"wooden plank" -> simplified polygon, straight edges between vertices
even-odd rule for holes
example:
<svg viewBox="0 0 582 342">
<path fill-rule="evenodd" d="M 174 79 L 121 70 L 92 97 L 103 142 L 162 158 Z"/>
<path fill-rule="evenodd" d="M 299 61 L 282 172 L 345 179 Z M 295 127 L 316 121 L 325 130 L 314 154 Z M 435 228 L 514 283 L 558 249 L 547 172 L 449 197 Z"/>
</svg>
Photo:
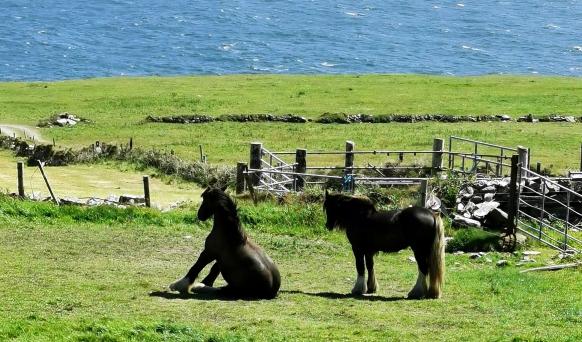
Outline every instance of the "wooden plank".
<svg viewBox="0 0 582 342">
<path fill-rule="evenodd" d="M 42 176 L 48 189 L 52 199 L 57 206 L 59 205 L 59 202 L 52 189 L 44 171 L 43 164 L 40 160 L 37 160 L 38 166 L 40 170 Z"/>
<path fill-rule="evenodd" d="M 582 262 L 577 262 L 575 263 L 564 264 L 558 265 L 554 265 L 539 267 L 527 269 L 520 271 L 520 273 L 524 273 L 538 271 L 552 271 L 559 270 L 567 268 L 573 268 L 578 267 L 582 265 Z"/>
</svg>

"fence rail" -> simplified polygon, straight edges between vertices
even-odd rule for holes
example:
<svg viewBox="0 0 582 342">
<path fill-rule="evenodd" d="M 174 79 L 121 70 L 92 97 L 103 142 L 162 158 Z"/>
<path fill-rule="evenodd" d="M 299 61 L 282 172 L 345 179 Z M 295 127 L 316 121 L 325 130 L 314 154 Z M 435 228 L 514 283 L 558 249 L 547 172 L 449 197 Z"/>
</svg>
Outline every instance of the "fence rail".
<svg viewBox="0 0 582 342">
<path fill-rule="evenodd" d="M 519 231 L 548 245 L 559 250 L 582 252 L 582 234 L 577 233 L 582 230 L 582 195 L 558 182 L 568 178 L 557 178 L 551 179 L 540 174 L 540 162 L 536 172 L 529 169 L 530 150 L 522 145 L 515 148 L 452 136 L 449 140 L 449 146 L 445 150 L 443 139 L 434 139 L 432 150 L 414 150 L 388 149 L 356 150 L 353 142 L 347 140 L 344 151 L 312 151 L 308 153 L 306 149 L 298 149 L 294 152 L 287 151 L 271 152 L 259 143 L 251 143 L 250 168 L 243 163 L 239 163 L 237 182 L 237 191 L 244 191 L 245 184 L 239 184 L 239 180 L 252 179 L 250 186 L 262 191 L 269 191 L 278 195 L 301 191 L 306 184 L 330 185 L 334 183 L 346 191 L 353 191 L 357 186 L 372 185 L 420 185 L 421 203 L 425 203 L 428 190 L 428 179 L 443 171 L 486 178 L 510 177 L 509 192 L 505 194 L 503 201 L 507 206 L 508 222 L 507 233 L 514 234 Z M 376 166 L 367 161 L 363 166 L 364 156 L 376 156 L 374 160 L 378 161 L 378 156 L 396 156 L 399 163 Z M 312 162 L 318 156 L 335 156 L 343 156 L 343 165 L 323 165 Z M 410 156 L 429 156 L 423 165 L 406 165 L 404 159 Z M 423 176 L 411 177 L 392 177 L 388 175 L 410 170 L 425 172 Z M 355 164 L 356 155 L 361 165 Z M 311 159 L 308 166 L 307 155 Z M 535 179 L 538 185 L 531 183 Z"/>
</svg>

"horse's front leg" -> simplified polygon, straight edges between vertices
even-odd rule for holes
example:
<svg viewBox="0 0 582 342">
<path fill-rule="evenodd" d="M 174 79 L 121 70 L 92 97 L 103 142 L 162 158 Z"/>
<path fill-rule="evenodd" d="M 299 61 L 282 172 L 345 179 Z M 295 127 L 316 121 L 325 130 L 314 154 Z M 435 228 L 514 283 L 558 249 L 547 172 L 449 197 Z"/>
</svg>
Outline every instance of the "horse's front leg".
<svg viewBox="0 0 582 342">
<path fill-rule="evenodd" d="M 182 293 L 188 293 L 190 287 L 194 282 L 198 275 L 204 267 L 214 260 L 211 256 L 207 251 L 208 250 L 203 250 L 198 259 L 195 263 L 190 269 L 188 273 L 181 279 L 175 282 L 170 285 L 170 289 Z"/>
<path fill-rule="evenodd" d="M 353 248 L 354 255 L 356 264 L 357 276 L 356 282 L 352 290 L 352 294 L 357 295 L 363 295 L 367 290 L 365 279 L 365 274 L 364 253 L 360 251 L 355 248 Z"/>
<path fill-rule="evenodd" d="M 374 269 L 374 263 L 373 259 L 374 255 L 373 253 L 366 253 L 365 256 L 366 267 L 368 271 L 367 289 L 367 293 L 375 293 L 378 289 L 378 284 L 376 280 Z"/>
</svg>

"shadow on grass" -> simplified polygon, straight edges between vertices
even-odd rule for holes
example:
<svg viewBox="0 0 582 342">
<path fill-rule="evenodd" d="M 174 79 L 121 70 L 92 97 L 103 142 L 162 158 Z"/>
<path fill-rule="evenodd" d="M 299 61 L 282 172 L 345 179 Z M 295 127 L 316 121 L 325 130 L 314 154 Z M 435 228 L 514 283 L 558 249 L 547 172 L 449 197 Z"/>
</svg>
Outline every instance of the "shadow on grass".
<svg viewBox="0 0 582 342">
<path fill-rule="evenodd" d="M 218 292 L 206 293 L 178 293 L 166 291 L 153 291 L 149 293 L 149 297 L 157 297 L 166 299 L 171 300 L 210 300 L 233 301 L 240 300 L 251 301 L 268 300 L 266 299 L 251 297 L 237 297 Z"/>
<path fill-rule="evenodd" d="M 185 294 L 166 291 L 154 291 L 149 294 L 150 297 L 157 297 L 172 300 L 212 300 L 231 301 L 242 300 L 249 301 L 268 300 L 266 299 L 247 297 L 233 297 L 220 292 L 206 293 L 189 293 Z M 362 295 L 364 296 L 341 293 L 325 292 L 312 293 L 295 290 L 283 290 L 279 293 L 288 294 L 298 294 L 318 297 L 330 299 L 351 299 L 371 301 L 377 301 L 388 302 L 404 300 L 409 300 L 405 297 L 386 297 L 375 295 Z"/>
<path fill-rule="evenodd" d="M 386 297 L 375 295 L 354 295 L 350 293 L 346 294 L 347 293 L 322 292 L 313 293 L 300 291 L 296 290 L 284 290 L 280 293 L 296 294 L 300 294 L 305 295 L 325 298 L 330 299 L 352 299 L 372 301 L 379 301 L 388 302 L 404 300 L 409 300 L 405 297 Z"/>
</svg>

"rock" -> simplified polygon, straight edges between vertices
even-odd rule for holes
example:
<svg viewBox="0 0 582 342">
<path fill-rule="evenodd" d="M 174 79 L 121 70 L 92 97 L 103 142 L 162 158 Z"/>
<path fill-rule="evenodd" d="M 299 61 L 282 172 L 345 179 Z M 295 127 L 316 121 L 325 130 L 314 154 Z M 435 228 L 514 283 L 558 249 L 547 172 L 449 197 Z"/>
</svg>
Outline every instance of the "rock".
<svg viewBox="0 0 582 342">
<path fill-rule="evenodd" d="M 496 266 L 501 267 L 503 267 L 509 265 L 509 261 L 504 259 L 500 259 L 502 260 L 497 261 Z"/>
<path fill-rule="evenodd" d="M 65 118 L 60 118 L 54 121 L 55 124 L 58 125 L 62 127 L 67 126 L 72 126 L 78 123 L 77 122 L 77 121 Z"/>
<path fill-rule="evenodd" d="M 495 208 L 486 215 L 484 225 L 485 226 L 491 229 L 499 230 L 503 230 L 508 224 L 508 214 L 499 208 Z"/>
<path fill-rule="evenodd" d="M 476 204 L 472 202 L 468 202 L 465 206 L 465 211 L 471 213 L 473 213 L 477 208 Z"/>
<path fill-rule="evenodd" d="M 459 195 L 464 198 L 466 199 L 471 198 L 474 194 L 474 190 L 471 186 L 467 186 L 459 192 Z"/>
<path fill-rule="evenodd" d="M 499 202 L 495 202 L 491 201 L 493 202 L 483 202 L 476 205 L 478 209 L 473 212 L 473 216 L 478 219 L 481 219 L 488 215 L 489 213 L 498 207 L 499 207 L 500 203 Z"/>
<path fill-rule="evenodd" d="M 473 184 L 478 189 L 482 189 L 488 186 L 489 185 L 487 181 L 483 180 L 479 180 Z"/>
<path fill-rule="evenodd" d="M 455 224 L 459 226 L 471 227 L 475 227 L 479 228 L 481 227 L 481 223 L 479 221 L 464 217 L 463 216 L 455 215 L 453 219 L 453 224 Z"/>
<path fill-rule="evenodd" d="M 515 249 L 519 249 L 520 247 L 525 245 L 527 241 L 527 237 L 524 235 L 520 233 L 516 233 L 515 236 L 515 240 L 512 235 L 504 235 L 502 238 L 502 244 L 505 246 L 511 246 L 514 248 L 511 250 Z"/>
<path fill-rule="evenodd" d="M 119 204 L 132 204 L 145 203 L 145 199 L 143 196 L 131 195 L 121 195 L 119 198 Z"/>
<path fill-rule="evenodd" d="M 495 194 L 496 193 L 487 193 L 483 196 L 483 200 L 486 202 L 490 202 L 493 201 Z"/>
<path fill-rule="evenodd" d="M 565 116 L 564 119 L 565 122 L 575 123 L 576 121 L 575 117 L 571 116 Z"/>
<path fill-rule="evenodd" d="M 482 189 L 482 192 L 489 193 L 497 192 L 496 191 L 496 187 L 492 185 L 490 185 Z"/>
<path fill-rule="evenodd" d="M 481 257 L 482 255 L 479 253 L 470 253 L 469 256 L 470 259 L 477 259 Z"/>
<path fill-rule="evenodd" d="M 483 197 L 480 195 L 476 195 L 472 197 L 471 200 L 474 204 L 477 204 L 483 202 Z"/>
<path fill-rule="evenodd" d="M 416 263 L 416 260 L 414 256 L 409 256 L 407 259 L 408 261 L 412 263 Z"/>
<path fill-rule="evenodd" d="M 465 205 L 462 203 L 458 203 L 457 206 L 457 212 L 461 212 L 461 213 L 465 211 Z"/>
<path fill-rule="evenodd" d="M 510 178 L 506 177 L 498 181 L 498 186 L 502 188 L 504 188 L 508 186 L 510 182 Z"/>
<path fill-rule="evenodd" d="M 462 251 L 457 251 L 452 254 L 454 255 L 461 255 L 465 253 Z"/>
<path fill-rule="evenodd" d="M 490 258 L 485 258 L 485 260 L 487 263 L 491 263 L 494 261 Z"/>
</svg>

